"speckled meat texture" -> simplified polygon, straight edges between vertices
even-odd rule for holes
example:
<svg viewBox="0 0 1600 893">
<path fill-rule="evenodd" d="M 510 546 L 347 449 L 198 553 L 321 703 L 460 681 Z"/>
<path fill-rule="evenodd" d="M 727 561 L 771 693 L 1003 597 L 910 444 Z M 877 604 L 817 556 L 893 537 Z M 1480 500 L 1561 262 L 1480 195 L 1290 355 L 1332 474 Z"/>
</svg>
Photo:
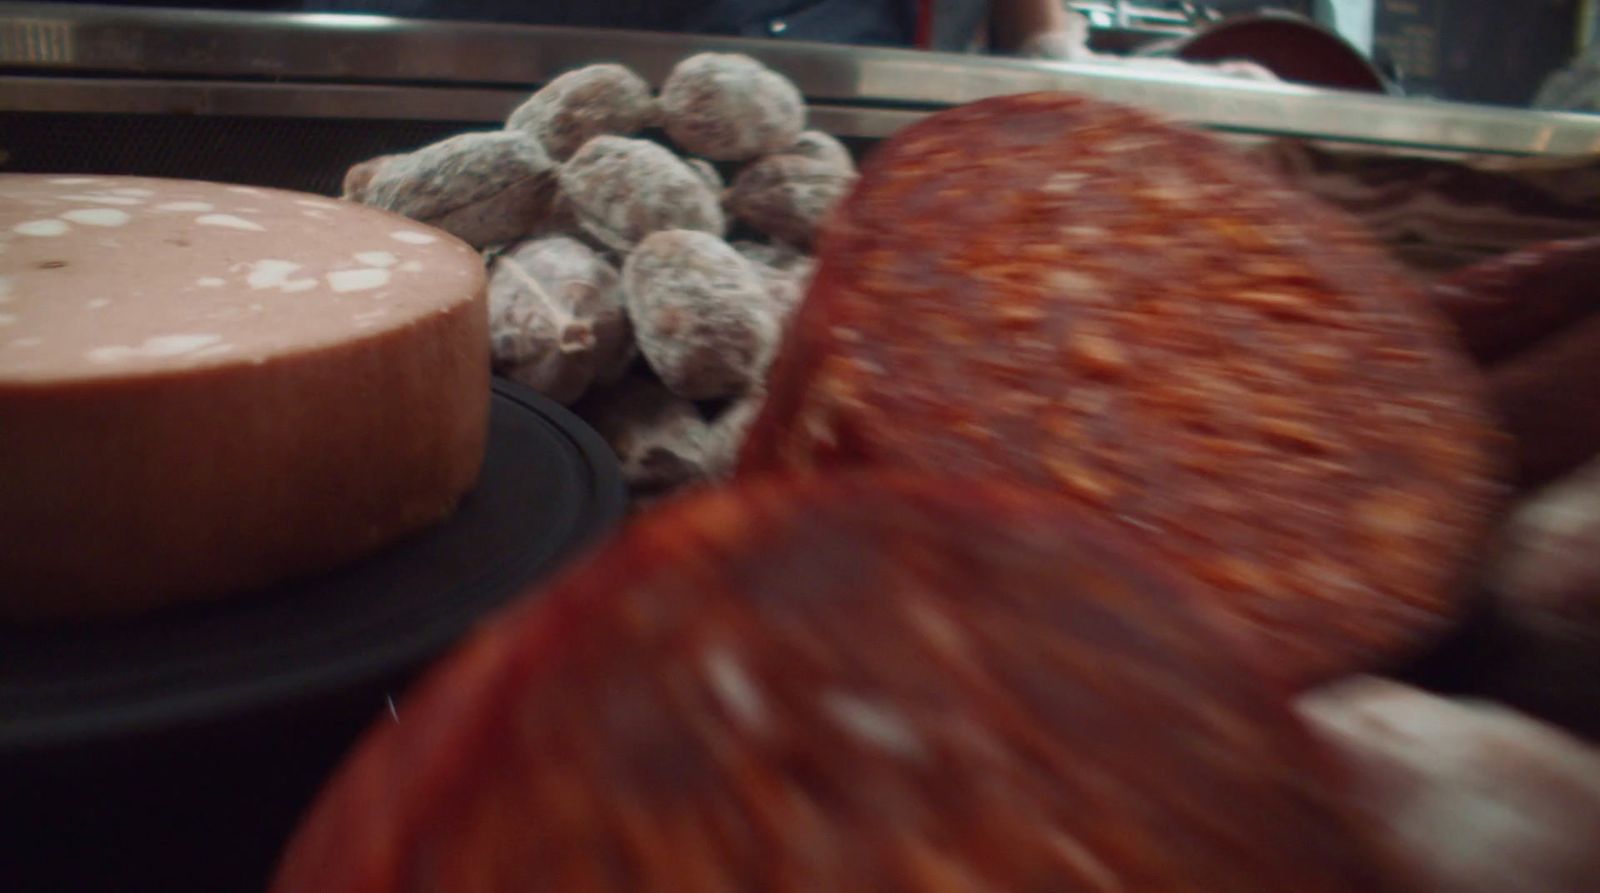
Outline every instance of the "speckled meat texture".
<svg viewBox="0 0 1600 893">
<path fill-rule="evenodd" d="M 484 268 L 478 251 L 436 229 L 355 203 L 252 186 L 134 177 L 0 174 L 0 625 L 127 616 L 188 602 L 251 595 L 283 582 L 328 572 L 365 558 L 447 517 L 480 479 L 491 398 Z"/>
<path fill-rule="evenodd" d="M 347 189 L 353 175 L 357 188 L 365 175 L 365 188 L 359 191 L 360 202 L 404 215 L 444 230 L 478 248 L 513 242 L 563 225 L 555 164 L 537 142 L 519 132 L 476 132 L 462 134 L 404 155 L 376 159 L 376 169 L 369 174 L 347 173 Z"/>
<path fill-rule="evenodd" d="M 766 235 L 799 248 L 810 248 L 817 227 L 849 191 L 856 179 L 853 173 L 825 162 L 794 155 L 777 155 L 762 159 L 740 170 L 724 199 L 728 213 Z"/>
<path fill-rule="evenodd" d="M 740 54 L 705 53 L 689 57 L 678 64 L 665 82 L 659 99 L 663 126 L 674 143 L 686 151 L 717 161 L 741 161 L 777 152 L 793 144 L 805 126 L 804 98 L 790 81 L 750 57 Z"/>
<path fill-rule="evenodd" d="M 778 336 L 777 310 L 768 299 L 766 287 L 752 266 L 724 241 L 710 234 L 686 230 L 672 230 L 651 234 L 626 261 L 623 272 L 627 307 L 641 353 L 672 392 L 692 400 L 712 400 L 739 395 L 757 384 L 772 356 Z"/>
<path fill-rule="evenodd" d="M 1429 289 L 1430 300 L 1451 320 L 1463 345 L 1481 363 L 1495 363 L 1524 350 L 1590 316 L 1600 315 L 1600 237 L 1544 244 L 1465 268 L 1432 283 Z"/>
<path fill-rule="evenodd" d="M 525 132 L 537 140 L 553 158 L 564 161 L 592 137 L 604 134 L 631 136 L 652 123 L 656 113 L 655 103 L 648 84 L 634 72 L 618 64 L 601 64 L 583 67 L 555 78 L 512 112 L 507 121 L 507 129 Z"/>
<path fill-rule="evenodd" d="M 1396 683 L 1370 678 L 1349 681 L 1305 697 L 1299 707 L 1315 732 L 1332 746 L 1351 769 L 1352 791 L 1372 826 L 1380 829 L 1422 874 L 1421 890 L 1430 893 L 1504 893 L 1509 890 L 1548 893 L 1593 893 L 1600 875 L 1600 751 L 1551 727 L 1492 704 L 1453 701 Z"/>
<path fill-rule="evenodd" d="M 605 246 L 626 253 L 650 233 L 668 229 L 690 229 L 722 235 L 727 225 L 716 195 L 699 174 L 664 147 L 648 141 L 601 135 L 589 141 L 560 170 L 560 184 L 563 195 L 574 209 L 580 228 Z"/>
<path fill-rule="evenodd" d="M 495 370 L 561 403 L 569 403 L 581 396 L 593 383 L 617 380 L 636 354 L 617 270 L 583 243 L 565 236 L 533 240 L 517 246 L 495 259 L 488 287 L 490 341 Z"/>
<path fill-rule="evenodd" d="M 769 377 L 770 399 L 741 456 L 742 471 L 878 464 L 1027 481 L 1119 519 L 1174 559 L 1269 650 L 1277 669 L 1299 684 L 1383 663 L 1442 629 L 1457 610 L 1454 581 L 1479 543 L 1498 491 L 1491 481 L 1491 431 L 1480 405 L 1481 381 L 1449 345 L 1450 336 L 1407 280 L 1340 217 L 1297 195 L 1206 136 L 1158 123 L 1140 113 L 1059 93 L 993 99 L 930 117 L 880 146 L 820 242 L 819 270 Z"/>
<path fill-rule="evenodd" d="M 488 625 L 370 734 L 325 791 L 290 846 L 272 890 L 322 893 L 756 890 L 921 893 L 931 890 L 1338 893 L 1398 890 L 1384 859 L 1346 817 L 1338 780 L 1280 697 L 1263 689 L 1189 610 L 1182 587 L 1116 535 L 1047 501 L 990 487 L 951 488 L 850 477 L 808 484 L 749 483 L 661 506 L 564 578 Z"/>
</svg>

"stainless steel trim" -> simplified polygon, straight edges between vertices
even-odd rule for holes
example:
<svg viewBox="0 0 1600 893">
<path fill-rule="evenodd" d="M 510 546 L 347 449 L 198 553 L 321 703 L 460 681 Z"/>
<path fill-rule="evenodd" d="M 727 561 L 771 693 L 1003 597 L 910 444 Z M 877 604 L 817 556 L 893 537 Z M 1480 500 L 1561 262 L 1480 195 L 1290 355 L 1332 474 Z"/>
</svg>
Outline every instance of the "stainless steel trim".
<svg viewBox="0 0 1600 893">
<path fill-rule="evenodd" d="M 995 95 L 1036 90 L 1072 90 L 1146 107 L 1178 119 L 1224 130 L 1460 152 L 1515 154 L 1579 154 L 1600 151 L 1600 117 L 1479 107 L 1108 67 L 763 40 L 488 24 L 413 21 L 381 17 L 143 9 L 70 4 L 0 3 L 0 66 L 41 74 L 110 73 L 151 78 L 203 77 L 212 80 L 329 81 L 347 85 L 405 82 L 410 85 L 480 89 L 503 85 L 526 89 L 576 65 L 618 59 L 658 82 L 683 55 L 709 49 L 748 52 L 794 79 L 809 99 L 820 105 L 936 109 Z"/>
<path fill-rule="evenodd" d="M 429 120 L 499 123 L 526 94 L 518 90 L 463 89 L 392 86 L 281 84 L 155 80 L 143 81 L 17 76 L 0 76 L 0 109 L 31 112 L 101 113 Z"/>
<path fill-rule="evenodd" d="M 525 90 L 448 88 L 384 85 L 300 84 L 260 84 L 231 82 L 11 76 L 0 76 L 0 110 L 31 112 L 157 114 L 447 121 L 498 125 L 526 95 Z M 881 139 L 927 113 L 921 112 L 811 105 L 808 113 L 812 124 L 840 136 Z"/>
</svg>

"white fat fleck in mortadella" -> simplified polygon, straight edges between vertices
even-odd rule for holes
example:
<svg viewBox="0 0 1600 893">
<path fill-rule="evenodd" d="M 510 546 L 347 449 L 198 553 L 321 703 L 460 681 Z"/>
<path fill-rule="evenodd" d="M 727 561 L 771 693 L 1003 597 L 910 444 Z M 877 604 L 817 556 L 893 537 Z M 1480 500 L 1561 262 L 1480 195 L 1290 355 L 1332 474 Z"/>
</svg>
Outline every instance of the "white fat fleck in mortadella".
<svg viewBox="0 0 1600 893">
<path fill-rule="evenodd" d="M 232 214 L 206 214 L 196 218 L 196 223 L 203 225 L 229 228 L 233 229 L 251 231 L 264 231 L 265 227 L 258 223 Z"/>
<path fill-rule="evenodd" d="M 118 227 L 127 224 L 131 218 L 128 212 L 113 208 L 88 208 L 68 211 L 62 213 L 61 217 L 70 222 L 84 225 L 100 227 Z"/>
<path fill-rule="evenodd" d="M 364 268 L 360 269 L 334 271 L 327 274 L 328 285 L 336 292 L 340 293 L 378 289 L 389 283 L 391 277 L 388 270 L 380 268 Z"/>
</svg>

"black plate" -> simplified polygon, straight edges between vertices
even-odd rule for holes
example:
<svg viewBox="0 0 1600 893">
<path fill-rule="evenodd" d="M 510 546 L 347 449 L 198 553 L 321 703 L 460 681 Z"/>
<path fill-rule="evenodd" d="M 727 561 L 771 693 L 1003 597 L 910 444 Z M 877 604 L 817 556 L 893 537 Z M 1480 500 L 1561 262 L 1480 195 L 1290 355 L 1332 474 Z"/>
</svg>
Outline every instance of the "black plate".
<svg viewBox="0 0 1600 893">
<path fill-rule="evenodd" d="M 449 520 L 348 568 L 231 601 L 169 610 L 126 621 L 43 629 L 0 627 L 0 758 L 47 755 L 155 734 L 168 735 L 402 679 L 456 640 L 474 621 L 546 573 L 623 515 L 625 495 L 613 455 L 596 434 L 564 408 L 516 384 L 496 379 L 485 465 L 478 485 Z"/>
</svg>

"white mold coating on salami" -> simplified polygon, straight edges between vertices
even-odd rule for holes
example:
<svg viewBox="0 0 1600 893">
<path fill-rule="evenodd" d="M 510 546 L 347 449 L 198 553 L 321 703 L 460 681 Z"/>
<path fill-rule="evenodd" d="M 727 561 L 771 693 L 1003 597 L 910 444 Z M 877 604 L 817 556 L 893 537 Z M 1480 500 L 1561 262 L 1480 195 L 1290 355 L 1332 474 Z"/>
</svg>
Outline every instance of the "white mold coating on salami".
<svg viewBox="0 0 1600 893">
<path fill-rule="evenodd" d="M 365 203 L 366 193 L 378 171 L 391 160 L 401 156 L 395 153 L 371 158 L 351 166 L 346 172 L 341 185 L 341 197 L 348 200 Z"/>
<path fill-rule="evenodd" d="M 805 126 L 804 98 L 790 81 L 750 57 L 740 54 L 704 53 L 680 61 L 662 87 L 660 99 L 663 126 L 673 142 L 686 151 L 718 161 L 739 161 L 777 152 L 794 143 Z"/>
<path fill-rule="evenodd" d="M 494 365 L 499 372 L 563 404 L 577 400 L 595 381 L 615 378 L 633 355 L 631 332 L 624 306 L 618 271 L 586 245 L 570 237 L 560 236 L 534 240 L 516 246 L 495 259 L 488 287 L 491 348 Z"/>
<path fill-rule="evenodd" d="M 853 173 L 856 169 L 853 157 L 847 148 L 834 137 L 824 132 L 816 130 L 808 130 L 801 133 L 796 141 L 774 154 L 798 156 L 827 164 L 843 172 Z"/>
<path fill-rule="evenodd" d="M 719 195 L 726 188 L 726 184 L 721 174 L 714 165 L 704 159 L 696 158 L 685 158 L 685 162 L 702 180 L 713 192 Z"/>
<path fill-rule="evenodd" d="M 553 158 L 564 161 L 591 138 L 604 134 L 631 136 L 650 124 L 655 114 L 655 103 L 648 84 L 634 72 L 619 64 L 597 64 L 564 73 L 540 89 L 511 113 L 506 123 L 506 129 L 525 132 L 538 141 Z"/>
<path fill-rule="evenodd" d="M 661 494 L 702 480 L 707 476 L 706 453 L 711 430 L 693 403 L 667 390 L 660 382 L 643 375 L 631 375 L 608 387 L 600 388 L 574 407 L 575 411 L 603 437 L 616 455 L 625 481 L 633 492 L 640 494 Z"/>
<path fill-rule="evenodd" d="M 1524 499 L 1511 513 L 1489 566 L 1488 584 L 1506 618 L 1533 632 L 1600 648 L 1600 458 L 1595 458 L 1578 471 Z"/>
<path fill-rule="evenodd" d="M 721 235 L 727 225 L 716 195 L 696 173 L 669 150 L 653 142 L 602 135 L 589 141 L 561 168 L 559 178 L 562 194 L 572 207 L 580 227 L 604 245 L 620 252 L 627 252 L 650 233 L 668 229 L 690 229 Z"/>
<path fill-rule="evenodd" d="M 1388 680 L 1366 677 L 1343 681 L 1301 697 L 1298 708 L 1316 733 L 1335 749 L 1350 767 L 1352 799 L 1422 874 L 1420 889 L 1432 893 L 1501 893 L 1517 889 L 1542 893 L 1592 893 L 1600 871 L 1600 750 L 1559 730 L 1495 704 L 1452 700 Z"/>
<path fill-rule="evenodd" d="M 759 380 L 775 346 L 779 326 L 766 300 L 765 287 L 752 267 L 724 241 L 707 233 L 672 229 L 649 236 L 629 257 L 622 270 L 628 310 L 642 354 L 671 391 L 691 400 L 717 399 L 743 393 Z"/>
<path fill-rule="evenodd" d="M 774 307 L 780 319 L 786 323 L 800 304 L 810 283 L 815 267 L 814 259 L 782 243 L 764 243 L 738 239 L 731 246 L 751 264 L 766 286 L 770 304 Z"/>
<path fill-rule="evenodd" d="M 379 159 L 363 187 L 360 174 L 347 174 L 347 189 L 353 189 L 361 202 L 432 224 L 479 248 L 521 239 L 560 225 L 555 163 L 536 141 L 518 131 L 464 133 L 404 155 Z"/>
<path fill-rule="evenodd" d="M 825 162 L 796 155 L 775 155 L 753 163 L 739 172 L 724 201 L 730 214 L 755 229 L 775 239 L 802 248 L 810 247 L 819 225 L 849 191 L 856 179 L 854 173 Z"/>
</svg>

